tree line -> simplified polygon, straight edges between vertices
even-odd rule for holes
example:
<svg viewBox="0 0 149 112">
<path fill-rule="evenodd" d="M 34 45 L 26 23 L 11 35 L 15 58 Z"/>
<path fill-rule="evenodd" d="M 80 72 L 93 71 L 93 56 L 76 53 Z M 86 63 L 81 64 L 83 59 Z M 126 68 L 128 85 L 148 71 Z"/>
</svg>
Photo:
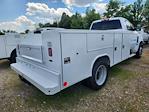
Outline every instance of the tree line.
<svg viewBox="0 0 149 112">
<path fill-rule="evenodd" d="M 65 13 L 62 14 L 61 19 L 59 22 L 55 22 L 52 24 L 48 23 L 44 24 L 39 23 L 39 27 L 41 28 L 48 27 L 57 27 L 69 29 L 87 29 L 89 28 L 91 23 L 92 23 L 92 21 L 99 19 L 101 19 L 101 17 L 99 13 L 95 13 L 97 12 L 93 9 L 92 10 L 88 9 L 87 8 L 86 13 L 84 17 L 80 16 L 82 15 L 78 13 L 77 12 L 73 15 L 70 17 Z"/>
<path fill-rule="evenodd" d="M 56 21 L 52 24 L 48 23 L 45 24 L 39 23 L 39 27 L 41 28 L 48 27 L 58 27 L 70 29 L 89 29 L 90 25 L 91 25 L 92 21 L 101 19 L 102 18 L 119 17 L 123 17 L 129 20 L 135 27 L 140 26 L 144 26 L 149 29 L 149 0 L 146 0 L 145 4 L 143 0 L 137 0 L 132 4 L 127 5 L 119 0 L 110 0 L 108 4 L 106 6 L 106 12 L 101 15 L 102 14 L 97 13 L 95 9 L 89 9 L 89 7 L 86 11 L 85 16 L 81 16 L 81 14 L 77 13 L 77 12 L 70 17 L 65 13 L 62 14 L 60 21 Z"/>
</svg>

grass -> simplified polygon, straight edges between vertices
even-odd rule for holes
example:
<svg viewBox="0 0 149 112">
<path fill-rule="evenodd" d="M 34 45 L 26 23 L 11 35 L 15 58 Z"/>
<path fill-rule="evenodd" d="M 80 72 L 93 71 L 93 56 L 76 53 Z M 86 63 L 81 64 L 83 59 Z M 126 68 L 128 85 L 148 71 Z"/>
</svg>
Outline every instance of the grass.
<svg viewBox="0 0 149 112">
<path fill-rule="evenodd" d="M 142 68 L 144 64 L 149 65 L 148 55 L 144 55 L 140 60 L 133 59 L 133 58 L 123 62 L 111 68 L 109 75 L 109 79 L 107 84 L 102 89 L 98 91 L 94 91 L 84 86 L 80 83 L 70 87 L 53 96 L 47 96 L 41 92 L 36 88 L 32 86 L 29 86 L 24 83 L 20 81 L 15 72 L 10 69 L 6 61 L 3 62 L 0 66 L 1 71 L 0 72 L 0 84 L 2 83 L 3 86 L 0 85 L 0 112 L 20 112 L 20 110 L 23 112 L 32 111 L 39 112 L 68 112 L 66 111 L 73 112 L 85 112 L 102 111 L 106 112 L 106 111 L 110 112 L 118 110 L 122 112 L 135 112 L 144 111 L 149 112 L 149 108 L 143 102 L 149 105 L 148 99 L 149 97 L 149 90 L 147 89 L 149 80 L 149 68 Z M 145 69 L 145 72 L 142 71 Z M 142 70 L 141 73 L 139 70 Z M 128 92 L 126 95 L 126 91 Z"/>
<path fill-rule="evenodd" d="M 112 77 L 116 77 L 121 80 L 125 80 L 134 78 L 136 75 L 134 72 L 123 69 L 117 65 L 118 66 L 114 66 L 111 70 L 110 72 L 111 76 Z"/>
</svg>

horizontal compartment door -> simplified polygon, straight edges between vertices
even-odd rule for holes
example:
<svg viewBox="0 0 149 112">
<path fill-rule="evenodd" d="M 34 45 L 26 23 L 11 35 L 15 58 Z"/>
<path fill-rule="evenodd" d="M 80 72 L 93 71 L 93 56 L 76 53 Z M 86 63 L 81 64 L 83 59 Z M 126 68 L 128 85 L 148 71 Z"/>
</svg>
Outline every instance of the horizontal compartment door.
<svg viewBox="0 0 149 112">
<path fill-rule="evenodd" d="M 98 33 L 96 34 L 87 34 L 87 50 L 90 51 L 94 51 L 107 48 L 109 47 L 113 47 L 113 39 L 114 35 L 112 34 L 104 34 L 100 33 L 102 34 Z"/>
</svg>

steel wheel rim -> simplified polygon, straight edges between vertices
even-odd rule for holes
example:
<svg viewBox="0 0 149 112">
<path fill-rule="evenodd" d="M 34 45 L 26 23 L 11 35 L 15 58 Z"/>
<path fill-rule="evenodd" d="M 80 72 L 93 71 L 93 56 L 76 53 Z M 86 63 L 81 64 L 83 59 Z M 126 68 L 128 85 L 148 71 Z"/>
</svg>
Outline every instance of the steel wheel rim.
<svg viewBox="0 0 149 112">
<path fill-rule="evenodd" d="M 139 53 L 141 56 L 143 52 L 143 48 L 141 47 L 140 47 Z"/>
<path fill-rule="evenodd" d="M 100 86 L 103 85 L 106 79 L 107 75 L 107 69 L 105 65 L 100 65 L 97 70 L 95 75 L 95 79 L 96 83 Z"/>
</svg>

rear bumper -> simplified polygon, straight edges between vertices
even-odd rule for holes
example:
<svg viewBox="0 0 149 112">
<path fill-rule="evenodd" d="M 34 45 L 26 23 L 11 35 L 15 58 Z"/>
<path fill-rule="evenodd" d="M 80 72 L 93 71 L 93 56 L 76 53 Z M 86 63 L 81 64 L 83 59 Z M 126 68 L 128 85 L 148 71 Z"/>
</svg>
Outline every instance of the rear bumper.
<svg viewBox="0 0 149 112">
<path fill-rule="evenodd" d="M 13 64 L 11 64 L 11 68 L 24 78 L 31 83 L 36 87 L 41 90 L 41 91 L 47 95 L 51 95 L 55 94 L 61 90 L 60 87 L 60 74 L 52 71 L 50 71 L 44 68 L 39 67 L 35 65 L 33 65 L 29 63 L 17 59 L 17 63 Z"/>
</svg>

